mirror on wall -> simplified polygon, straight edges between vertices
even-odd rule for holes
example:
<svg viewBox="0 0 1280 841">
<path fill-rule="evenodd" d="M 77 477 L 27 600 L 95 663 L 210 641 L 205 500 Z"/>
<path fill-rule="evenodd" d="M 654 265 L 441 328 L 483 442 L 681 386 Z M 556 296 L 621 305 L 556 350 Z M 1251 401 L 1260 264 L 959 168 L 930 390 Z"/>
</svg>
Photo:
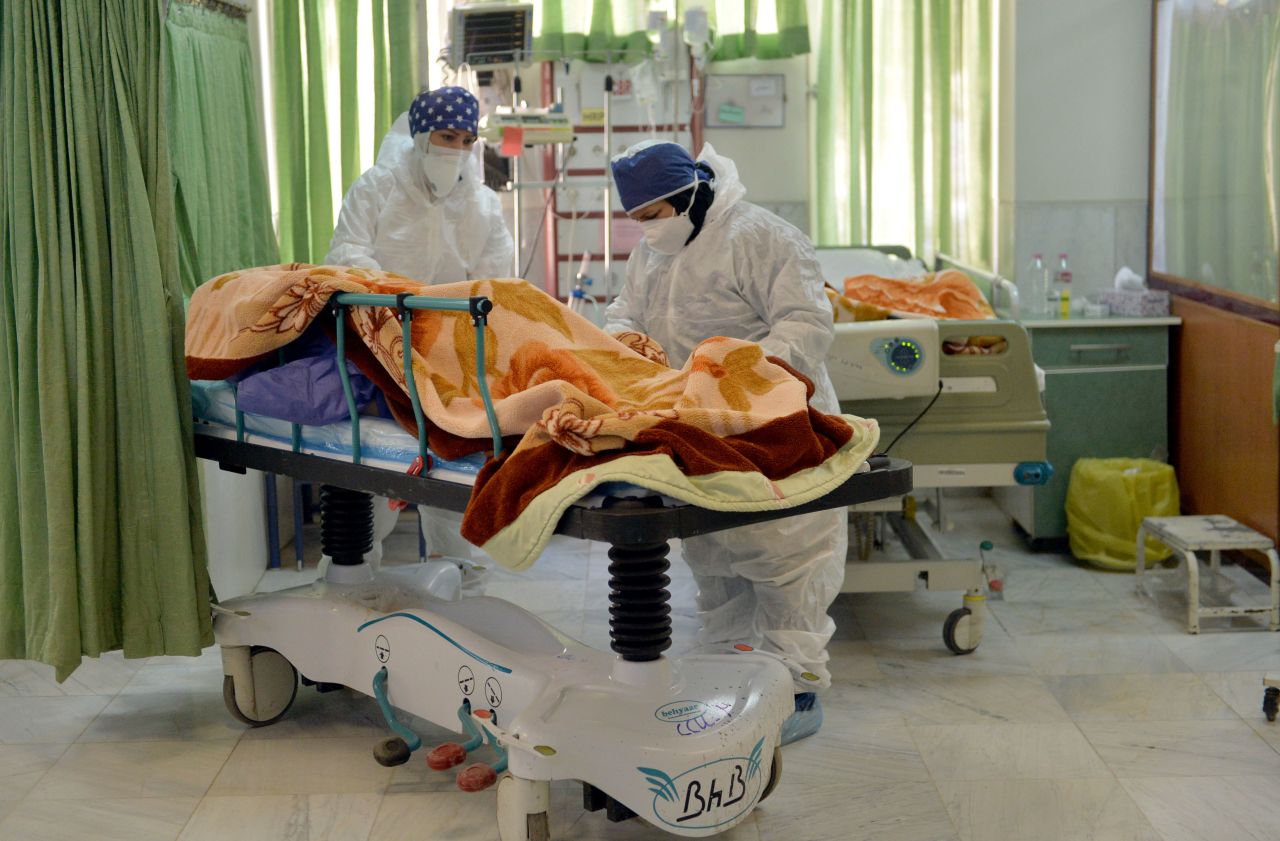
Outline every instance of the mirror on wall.
<svg viewBox="0 0 1280 841">
<path fill-rule="evenodd" d="M 1280 0 L 1156 0 L 1154 15 L 1151 189 L 1151 274 L 1177 281 L 1188 281 L 1269 305 L 1280 305 Z"/>
</svg>

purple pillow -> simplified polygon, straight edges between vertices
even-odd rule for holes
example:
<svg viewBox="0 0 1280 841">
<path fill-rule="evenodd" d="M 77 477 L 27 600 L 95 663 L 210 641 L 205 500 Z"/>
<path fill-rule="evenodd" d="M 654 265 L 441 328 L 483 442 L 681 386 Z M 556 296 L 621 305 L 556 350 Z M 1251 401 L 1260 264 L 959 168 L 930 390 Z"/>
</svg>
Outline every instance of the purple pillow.
<svg viewBox="0 0 1280 841">
<path fill-rule="evenodd" d="M 318 426 L 350 420 L 338 368 L 335 350 L 330 346 L 327 351 L 292 361 L 271 369 L 252 374 L 239 382 L 237 394 L 238 406 L 242 411 L 280 419 L 293 423 Z M 358 411 L 362 410 L 372 402 L 377 394 L 377 387 L 358 370 L 354 363 L 348 360 L 347 368 Z"/>
</svg>

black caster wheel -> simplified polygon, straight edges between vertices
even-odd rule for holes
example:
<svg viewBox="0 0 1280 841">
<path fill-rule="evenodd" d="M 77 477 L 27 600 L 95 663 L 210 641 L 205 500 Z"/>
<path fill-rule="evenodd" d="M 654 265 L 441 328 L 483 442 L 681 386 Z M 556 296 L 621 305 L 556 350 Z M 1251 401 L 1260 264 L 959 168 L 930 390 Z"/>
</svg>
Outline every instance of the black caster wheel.
<svg viewBox="0 0 1280 841">
<path fill-rule="evenodd" d="M 773 758 L 773 762 L 769 778 L 759 798 L 758 802 L 763 802 L 774 791 L 780 780 L 782 773 L 782 754 L 781 747 L 777 746 L 774 750 Z"/>
<path fill-rule="evenodd" d="M 527 817 L 527 841 L 551 841 L 549 815 L 546 811 L 541 813 L 532 814 Z"/>
<path fill-rule="evenodd" d="M 374 746 L 373 752 L 375 760 L 384 767 L 394 767 L 406 764 L 411 756 L 411 752 L 405 740 L 399 737 L 387 737 Z"/>
<path fill-rule="evenodd" d="M 265 647 L 253 647 L 250 656 L 250 669 L 253 683 L 252 698 L 247 708 L 242 707 L 237 695 L 235 680 L 232 675 L 224 675 L 223 692 L 224 703 L 232 716 L 243 723 L 253 727 L 267 726 L 281 719 L 287 712 L 296 698 L 298 681 L 297 672 L 289 661 L 276 651 Z"/>
<path fill-rule="evenodd" d="M 1264 699 L 1262 707 L 1264 714 L 1269 722 L 1274 722 L 1277 717 L 1277 713 L 1280 708 L 1280 688 L 1274 687 L 1267 687 L 1264 693 Z"/>
<path fill-rule="evenodd" d="M 943 636 L 944 642 L 949 650 L 958 655 L 967 655 L 976 650 L 980 641 L 980 636 L 976 639 L 971 639 L 970 626 L 972 614 L 970 609 L 966 607 L 955 609 L 946 619 L 943 629 Z"/>
<path fill-rule="evenodd" d="M 530 781 L 516 779 L 507 774 L 498 780 L 497 803 L 498 828 L 500 841 L 551 841 L 550 821 L 549 817 L 550 793 L 547 783 L 536 783 L 531 786 Z"/>
</svg>

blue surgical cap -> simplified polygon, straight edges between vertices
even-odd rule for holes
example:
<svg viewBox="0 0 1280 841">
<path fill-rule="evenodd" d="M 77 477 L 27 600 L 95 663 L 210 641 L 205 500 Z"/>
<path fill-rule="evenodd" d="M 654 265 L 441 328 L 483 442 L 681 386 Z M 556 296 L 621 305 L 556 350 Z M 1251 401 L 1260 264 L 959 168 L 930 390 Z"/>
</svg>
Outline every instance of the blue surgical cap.
<svg viewBox="0 0 1280 841">
<path fill-rule="evenodd" d="M 673 195 L 693 185 L 696 180 L 710 180 L 710 176 L 702 169 L 698 168 L 693 158 L 685 148 L 674 142 L 648 140 L 635 144 L 624 153 L 614 158 L 611 163 L 613 176 L 623 208 L 627 213 Z"/>
<path fill-rule="evenodd" d="M 454 129 L 476 134 L 479 115 L 479 106 L 476 97 L 464 88 L 451 86 L 419 94 L 409 108 L 409 123 L 411 136 L 443 129 Z"/>
</svg>

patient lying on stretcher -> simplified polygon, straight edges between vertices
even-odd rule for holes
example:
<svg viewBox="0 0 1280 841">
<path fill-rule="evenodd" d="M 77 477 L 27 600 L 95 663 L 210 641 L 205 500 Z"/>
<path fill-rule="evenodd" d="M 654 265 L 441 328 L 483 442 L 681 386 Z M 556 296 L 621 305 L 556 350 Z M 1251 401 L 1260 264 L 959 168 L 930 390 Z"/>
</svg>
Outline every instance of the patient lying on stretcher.
<svg viewBox="0 0 1280 841">
<path fill-rule="evenodd" d="M 902 279 L 864 275 L 846 278 L 843 293 L 827 285 L 826 292 L 832 304 L 835 322 L 872 321 L 893 318 L 932 318 L 942 320 L 987 320 L 996 318 L 995 312 L 969 277 L 960 271 L 948 270 L 918 278 Z M 949 354 L 996 354 L 1004 351 L 1008 345 L 1004 339 L 996 336 L 972 336 L 963 341 L 943 342 L 943 352 Z"/>
<path fill-rule="evenodd" d="M 483 294 L 495 304 L 485 329 L 484 377 L 503 444 L 502 457 L 489 460 L 476 479 L 463 524 L 463 535 L 505 566 L 520 570 L 536 561 L 564 509 L 608 482 L 623 482 L 712 510 L 743 511 L 796 507 L 819 497 L 857 472 L 879 439 L 875 421 L 819 413 L 807 404 L 813 385 L 754 343 L 718 337 L 702 342 L 681 370 L 667 367 L 641 337 L 613 337 L 524 281 L 493 280 L 430 286 L 385 272 L 294 264 L 235 272 L 213 279 L 196 290 L 189 309 L 186 339 L 188 375 L 193 379 L 224 379 L 262 360 L 270 360 L 317 322 L 332 330 L 331 297 L 351 292 L 462 298 Z M 411 332 L 413 385 L 425 415 L 430 450 L 449 460 L 493 450 L 489 415 L 478 384 L 476 332 L 469 313 L 422 310 L 413 315 Z M 350 307 L 345 319 L 347 356 L 383 393 L 392 416 L 412 433 L 417 429 L 404 372 L 403 329 L 393 306 Z"/>
</svg>

